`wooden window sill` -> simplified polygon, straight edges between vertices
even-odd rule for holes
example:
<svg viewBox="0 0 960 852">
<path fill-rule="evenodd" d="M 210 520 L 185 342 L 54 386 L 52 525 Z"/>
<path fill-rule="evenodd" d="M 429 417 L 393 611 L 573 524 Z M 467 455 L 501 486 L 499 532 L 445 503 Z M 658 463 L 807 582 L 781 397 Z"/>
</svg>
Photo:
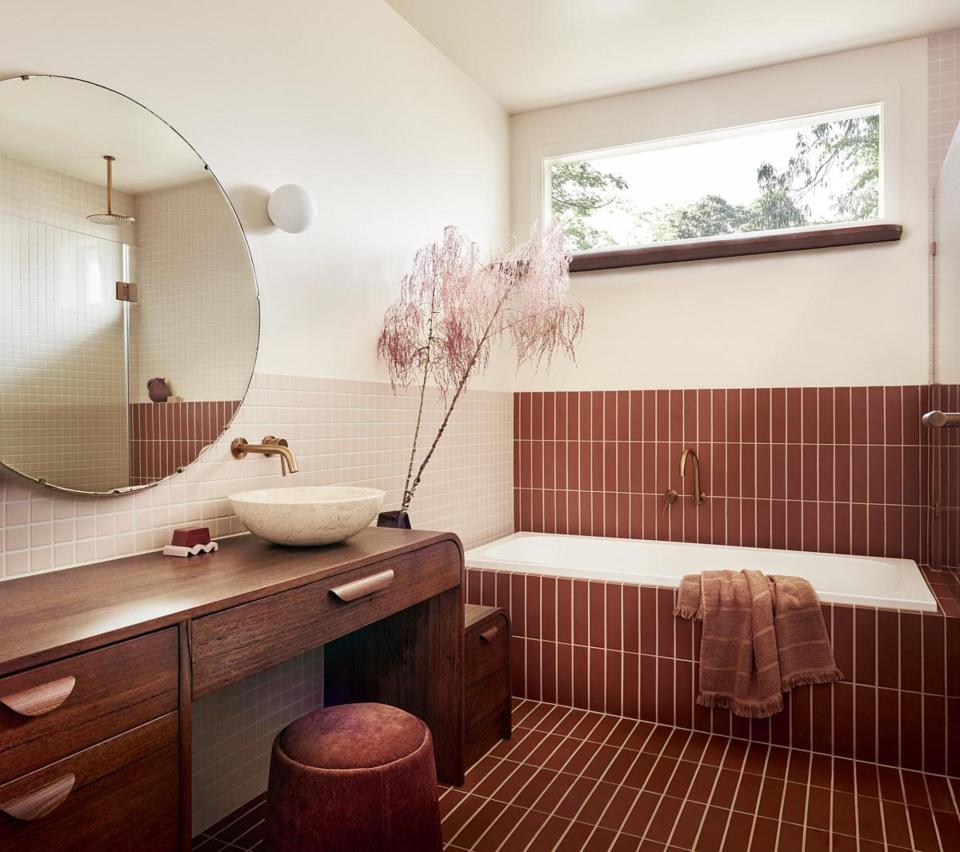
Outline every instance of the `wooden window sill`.
<svg viewBox="0 0 960 852">
<path fill-rule="evenodd" d="M 882 223 L 874 224 L 721 239 L 705 239 L 642 247 L 575 253 L 569 270 L 574 273 L 579 272 L 752 255 L 843 246 L 860 245 L 901 240 L 902 225 Z"/>
</svg>

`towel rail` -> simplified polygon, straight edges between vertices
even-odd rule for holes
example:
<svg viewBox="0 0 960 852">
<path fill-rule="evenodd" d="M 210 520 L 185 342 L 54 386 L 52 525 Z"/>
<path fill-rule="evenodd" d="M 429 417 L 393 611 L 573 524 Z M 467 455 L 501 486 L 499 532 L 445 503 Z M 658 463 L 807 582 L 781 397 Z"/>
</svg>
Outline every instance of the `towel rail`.
<svg viewBox="0 0 960 852">
<path fill-rule="evenodd" d="M 951 427 L 960 427 L 960 412 L 946 412 L 935 410 L 926 413 L 922 416 L 921 421 L 925 426 L 938 428 Z"/>
</svg>

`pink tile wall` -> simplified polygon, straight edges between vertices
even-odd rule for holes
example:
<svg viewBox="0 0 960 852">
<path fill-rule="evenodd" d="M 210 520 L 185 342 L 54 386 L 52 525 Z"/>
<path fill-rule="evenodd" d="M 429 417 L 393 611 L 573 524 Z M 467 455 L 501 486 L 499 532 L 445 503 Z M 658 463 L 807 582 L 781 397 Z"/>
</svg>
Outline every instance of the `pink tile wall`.
<svg viewBox="0 0 960 852">
<path fill-rule="evenodd" d="M 823 604 L 824 615 L 844 682 L 800 688 L 787 695 L 784 711 L 768 720 L 747 720 L 720 709 L 708 709 L 695 704 L 701 625 L 673 617 L 675 589 L 468 569 L 467 600 L 471 603 L 502 606 L 511 614 L 512 692 L 516 696 L 617 714 L 681 727 L 927 771 L 960 775 L 960 619 L 940 614 Z"/>
<path fill-rule="evenodd" d="M 655 539 L 910 558 L 924 563 L 929 557 L 926 504 L 930 476 L 927 439 L 919 417 L 929 407 L 931 390 L 926 386 L 700 389 L 514 394 L 515 522 L 518 530 Z M 692 475 L 680 481 L 678 466 L 682 448 L 689 446 L 699 453 L 705 502 L 697 508 L 691 502 Z M 684 496 L 664 512 L 663 491 L 672 487 Z"/>
</svg>

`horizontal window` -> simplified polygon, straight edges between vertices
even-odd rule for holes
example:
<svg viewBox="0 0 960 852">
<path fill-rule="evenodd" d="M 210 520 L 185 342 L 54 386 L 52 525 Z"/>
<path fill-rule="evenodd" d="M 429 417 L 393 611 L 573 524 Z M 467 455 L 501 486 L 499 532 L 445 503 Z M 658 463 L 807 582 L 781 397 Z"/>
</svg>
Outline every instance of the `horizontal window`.
<svg viewBox="0 0 960 852">
<path fill-rule="evenodd" d="M 845 110 L 549 159 L 545 161 L 544 219 L 561 223 L 574 253 L 596 252 L 710 239 L 714 241 L 871 223 L 883 217 L 881 137 L 881 107 L 877 104 Z"/>
</svg>

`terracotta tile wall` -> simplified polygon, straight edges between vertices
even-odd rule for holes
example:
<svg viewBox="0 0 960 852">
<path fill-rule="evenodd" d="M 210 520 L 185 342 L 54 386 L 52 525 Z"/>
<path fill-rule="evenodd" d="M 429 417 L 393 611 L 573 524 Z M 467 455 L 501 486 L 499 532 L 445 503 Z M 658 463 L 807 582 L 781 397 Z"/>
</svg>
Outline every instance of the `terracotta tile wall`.
<svg viewBox="0 0 960 852">
<path fill-rule="evenodd" d="M 929 386 L 703 389 L 514 394 L 515 525 L 520 530 L 672 540 L 911 558 L 925 564 L 929 558 L 926 506 L 930 474 L 927 430 L 921 427 L 920 416 L 930 406 L 931 390 Z M 705 503 L 695 508 L 690 500 L 692 476 L 680 481 L 677 462 L 685 445 L 699 452 Z M 663 491 L 672 486 L 684 497 L 664 512 Z"/>
<path fill-rule="evenodd" d="M 847 678 L 843 683 L 800 688 L 787 697 L 785 711 L 769 720 L 744 720 L 726 710 L 708 709 L 696 705 L 700 626 L 673 616 L 674 589 L 469 569 L 467 598 L 470 603 L 504 606 L 512 620 L 511 663 L 514 695 L 726 735 L 933 772 L 960 775 L 960 620 L 937 613 L 919 613 L 825 604 L 823 608 L 838 663 Z"/>
<path fill-rule="evenodd" d="M 130 405 L 130 485 L 143 485 L 172 475 L 192 462 L 209 445 L 216 441 L 240 406 L 240 400 L 215 400 L 208 402 L 189 402 L 167 403 L 137 402 Z"/>
<path fill-rule="evenodd" d="M 235 400 L 171 403 L 135 403 L 130 405 L 130 481 L 132 485 L 146 484 L 170 476 L 195 460 L 206 447 L 216 441 L 238 409 L 240 402 Z"/>
</svg>

